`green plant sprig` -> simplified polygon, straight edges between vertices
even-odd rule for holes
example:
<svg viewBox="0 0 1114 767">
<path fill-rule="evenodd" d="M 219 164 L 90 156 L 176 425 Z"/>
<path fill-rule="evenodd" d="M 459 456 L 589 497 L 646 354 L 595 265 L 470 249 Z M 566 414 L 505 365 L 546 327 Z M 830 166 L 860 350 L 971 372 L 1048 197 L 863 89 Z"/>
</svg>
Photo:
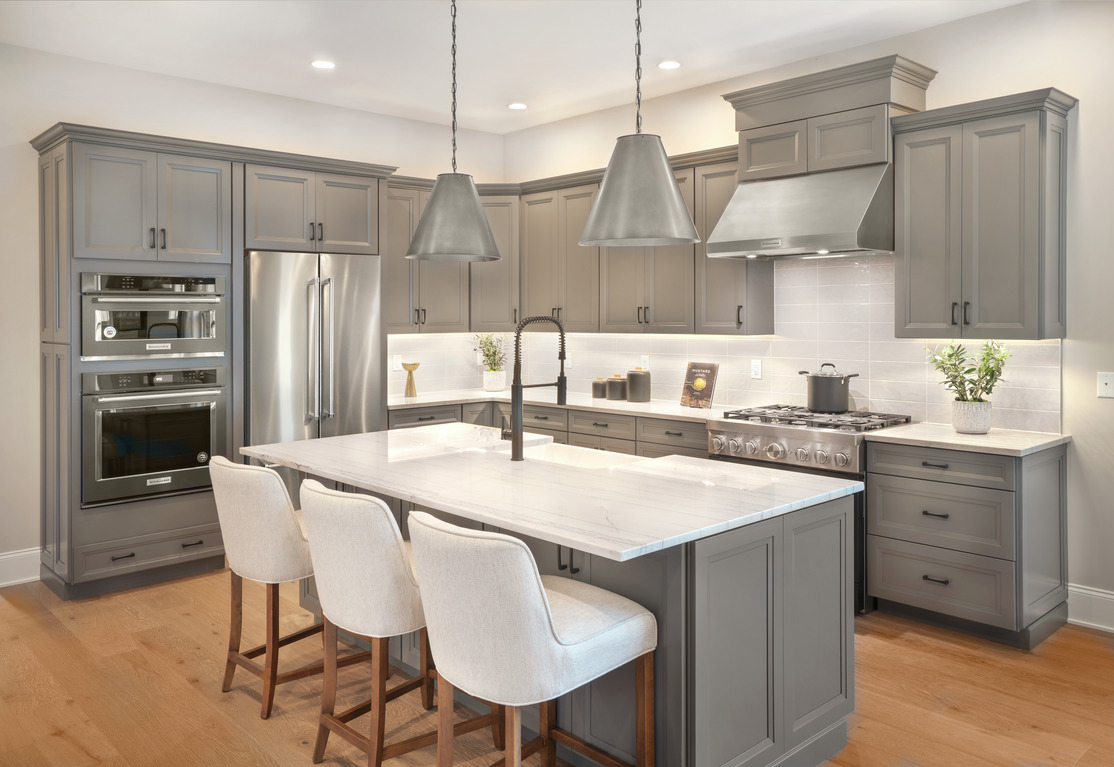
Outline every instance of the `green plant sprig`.
<svg viewBox="0 0 1114 767">
<path fill-rule="evenodd" d="M 969 359 L 965 347 L 956 343 L 952 342 L 942 350 L 936 350 L 926 346 L 925 350 L 929 352 L 929 360 L 945 378 L 940 383 L 955 393 L 957 401 L 972 402 L 986 402 L 985 398 L 991 394 L 996 384 L 1003 380 L 1002 375 L 1006 358 L 1011 356 L 1004 345 L 998 341 L 988 340 L 981 346 L 981 353 L 977 360 Z"/>
<path fill-rule="evenodd" d="M 486 371 L 498 371 L 504 369 L 506 354 L 503 338 L 490 333 L 475 335 L 476 350 L 480 351 Z"/>
</svg>

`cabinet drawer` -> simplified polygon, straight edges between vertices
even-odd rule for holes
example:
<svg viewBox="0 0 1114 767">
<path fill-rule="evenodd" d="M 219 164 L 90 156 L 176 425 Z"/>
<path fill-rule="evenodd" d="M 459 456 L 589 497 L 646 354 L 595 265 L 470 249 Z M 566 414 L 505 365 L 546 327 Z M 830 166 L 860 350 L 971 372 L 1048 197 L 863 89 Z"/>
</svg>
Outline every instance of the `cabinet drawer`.
<svg viewBox="0 0 1114 767">
<path fill-rule="evenodd" d="M 523 419 L 524 429 L 529 431 L 535 426 L 550 429 L 556 429 L 567 431 L 568 426 L 566 409 L 558 408 L 523 404 Z"/>
<path fill-rule="evenodd" d="M 636 452 L 637 455 L 650 458 L 654 458 L 675 455 L 682 455 L 700 458 L 708 458 L 708 448 L 695 448 L 674 446 L 645 442 L 638 442 Z"/>
<path fill-rule="evenodd" d="M 705 424 L 697 422 L 642 418 L 637 418 L 637 441 L 642 442 L 648 442 L 701 449 L 703 458 L 708 456 L 707 431 Z"/>
<path fill-rule="evenodd" d="M 388 416 L 388 429 L 457 422 L 461 421 L 461 405 L 456 405 L 441 406 L 389 411 Z"/>
<path fill-rule="evenodd" d="M 224 554 L 222 535 L 218 527 L 206 526 L 184 531 L 180 529 L 166 535 L 141 537 L 75 547 L 75 583 L 141 570 L 188 560 Z"/>
<path fill-rule="evenodd" d="M 867 547 L 868 593 L 873 596 L 1015 631 L 1015 568 L 1013 562 L 943 549 L 931 546 L 869 535 Z"/>
<path fill-rule="evenodd" d="M 561 444 L 567 444 L 569 440 L 567 431 L 534 426 L 528 423 L 523 430 L 527 434 L 537 434 L 549 436 L 553 438 L 553 442 Z"/>
<path fill-rule="evenodd" d="M 632 440 L 614 438 L 570 432 L 568 436 L 568 444 L 576 446 L 632 455 L 636 455 L 636 443 Z"/>
<path fill-rule="evenodd" d="M 867 441 L 867 472 L 947 482 L 1003 490 L 1015 490 L 1015 459 L 1007 456 L 873 442 Z"/>
<path fill-rule="evenodd" d="M 568 411 L 569 421 L 568 431 L 573 432 L 615 438 L 631 440 L 635 439 L 635 417 L 586 411 L 574 411 Z"/>
<path fill-rule="evenodd" d="M 868 531 L 873 534 L 1010 560 L 1015 560 L 1015 493 L 947 483 L 869 473 L 867 480 L 867 509 Z"/>
</svg>

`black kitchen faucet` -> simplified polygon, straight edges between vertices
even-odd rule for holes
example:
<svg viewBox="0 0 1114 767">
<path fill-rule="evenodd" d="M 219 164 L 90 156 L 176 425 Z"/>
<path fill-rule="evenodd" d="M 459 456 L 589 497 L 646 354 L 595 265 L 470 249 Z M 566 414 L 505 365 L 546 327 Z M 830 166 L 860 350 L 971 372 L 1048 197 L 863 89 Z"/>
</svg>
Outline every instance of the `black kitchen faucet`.
<svg viewBox="0 0 1114 767">
<path fill-rule="evenodd" d="M 523 461 L 523 388 L 532 388 L 557 386 L 557 405 L 567 405 L 567 381 L 564 369 L 565 357 L 565 333 L 562 323 L 555 316 L 529 316 L 519 322 L 515 331 L 511 426 L 510 433 L 503 431 L 503 438 L 511 438 L 511 461 Z M 559 375 L 556 382 L 525 385 L 522 383 L 521 366 L 521 334 L 526 325 L 540 322 L 550 322 L 556 326 L 560 334 L 558 357 L 560 365 Z"/>
</svg>

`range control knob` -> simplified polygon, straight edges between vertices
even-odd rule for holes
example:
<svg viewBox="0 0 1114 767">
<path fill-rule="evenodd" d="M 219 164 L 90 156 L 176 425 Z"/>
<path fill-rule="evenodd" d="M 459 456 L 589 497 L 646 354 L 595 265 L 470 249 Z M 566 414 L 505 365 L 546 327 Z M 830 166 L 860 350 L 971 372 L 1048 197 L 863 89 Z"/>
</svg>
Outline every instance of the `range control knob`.
<svg viewBox="0 0 1114 767">
<path fill-rule="evenodd" d="M 723 452 L 726 445 L 726 441 L 724 437 L 720 436 L 712 436 L 712 448 L 714 452 L 718 453 Z"/>
<path fill-rule="evenodd" d="M 768 458 L 775 460 L 780 459 L 785 453 L 783 446 L 778 443 L 772 443 L 767 446 L 765 451 Z"/>
<path fill-rule="evenodd" d="M 846 453 L 840 452 L 835 454 L 835 462 L 837 466 L 842 467 L 846 467 L 849 463 L 849 459 Z"/>
<path fill-rule="evenodd" d="M 736 453 L 740 452 L 741 447 L 740 440 L 733 438 L 729 440 L 729 447 L 731 453 Z"/>
<path fill-rule="evenodd" d="M 799 447 L 796 451 L 796 457 L 799 462 L 807 462 L 810 457 L 810 449 L 807 447 Z"/>
<path fill-rule="evenodd" d="M 829 455 L 826 451 L 822 450 L 818 450 L 815 455 L 815 461 L 819 464 L 827 464 L 829 460 Z"/>
<path fill-rule="evenodd" d="M 747 454 L 756 454 L 760 447 L 758 440 L 752 440 L 745 442 L 745 449 Z"/>
</svg>

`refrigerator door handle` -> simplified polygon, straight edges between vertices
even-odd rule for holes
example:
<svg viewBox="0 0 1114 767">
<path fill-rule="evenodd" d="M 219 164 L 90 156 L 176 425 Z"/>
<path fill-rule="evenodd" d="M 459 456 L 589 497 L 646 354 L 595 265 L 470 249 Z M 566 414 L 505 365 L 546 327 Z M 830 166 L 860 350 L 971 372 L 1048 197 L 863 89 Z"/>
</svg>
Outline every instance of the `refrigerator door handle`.
<svg viewBox="0 0 1114 767">
<path fill-rule="evenodd" d="M 307 307 L 307 335 L 305 392 L 306 404 L 306 420 L 311 421 L 317 421 L 320 417 L 320 394 L 317 384 L 318 358 L 318 342 L 319 332 L 317 319 L 319 314 L 317 303 L 320 280 L 316 276 L 306 282 Z"/>
<path fill-rule="evenodd" d="M 323 361 L 321 366 L 322 376 L 328 375 L 327 381 L 323 381 L 321 389 L 323 393 L 327 393 L 328 398 L 321 413 L 321 418 L 331 418 L 335 416 L 333 409 L 335 398 L 335 330 L 336 320 L 333 305 L 335 290 L 335 281 L 333 277 L 328 277 L 321 282 L 322 319 L 324 318 L 326 309 L 328 313 L 328 360 L 327 364 Z M 326 288 L 329 288 L 329 300 L 326 305 Z"/>
</svg>

